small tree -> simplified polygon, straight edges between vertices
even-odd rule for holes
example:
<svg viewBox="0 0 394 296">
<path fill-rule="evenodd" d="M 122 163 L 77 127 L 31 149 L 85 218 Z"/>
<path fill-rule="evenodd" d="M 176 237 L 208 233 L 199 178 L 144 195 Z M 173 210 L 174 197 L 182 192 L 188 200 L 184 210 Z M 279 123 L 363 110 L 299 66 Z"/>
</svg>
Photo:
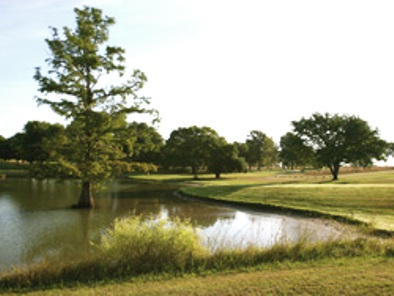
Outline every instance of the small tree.
<svg viewBox="0 0 394 296">
<path fill-rule="evenodd" d="M 378 131 L 370 128 L 367 122 L 355 116 L 322 114 L 316 113 L 309 119 L 302 118 L 300 121 L 293 121 L 294 132 L 304 141 L 304 143 L 313 149 L 317 160 L 320 164 L 329 168 L 334 180 L 337 180 L 340 168 L 344 164 L 359 163 L 357 162 L 370 163 L 373 159 L 380 160 L 384 159 L 388 152 L 389 146 L 386 142 L 379 138 Z"/>
<path fill-rule="evenodd" d="M 213 173 L 214 173 L 216 178 L 219 179 L 222 173 L 237 172 L 245 172 L 247 169 L 247 165 L 244 159 L 239 157 L 238 152 L 237 146 L 233 144 L 228 144 L 223 137 L 218 139 L 218 140 L 211 149 L 208 164 L 208 170 Z"/>
<path fill-rule="evenodd" d="M 261 166 L 271 166 L 276 163 L 277 159 L 277 149 L 273 140 L 264 133 L 260 131 L 253 130 L 250 133 L 246 142 L 247 147 L 248 147 L 247 151 L 246 160 L 249 164 L 249 166 L 256 165 L 258 170 L 261 170 Z"/>
<path fill-rule="evenodd" d="M 39 83 L 39 90 L 45 97 L 36 97 L 37 103 L 48 105 L 58 114 L 72 121 L 67 130 L 69 145 L 59 160 L 61 165 L 82 181 L 82 188 L 80 197 L 77 207 L 93 208 L 94 204 L 92 193 L 92 183 L 110 177 L 115 170 L 114 166 L 119 165 L 118 160 L 123 157 L 120 140 L 116 135 L 118 130 L 126 127 L 126 115 L 132 113 L 150 113 L 154 111 L 143 108 L 144 103 L 150 103 L 147 98 L 137 97 L 136 92 L 145 85 L 146 77 L 142 71 L 135 70 L 129 79 L 125 78 L 125 66 L 124 49 L 119 47 L 105 46 L 108 40 L 109 29 L 115 22 L 114 18 L 103 16 L 100 9 L 85 7 L 81 9 L 74 8 L 76 16 L 76 30 L 64 27 L 62 36 L 56 28 L 52 28 L 52 39 L 45 40 L 49 48 L 50 56 L 46 61 L 49 68 L 46 75 L 42 73 L 41 67 L 36 68 L 34 79 Z M 58 98 L 45 96 L 52 93 L 61 96 Z M 132 104 L 127 101 L 128 97 L 134 98 Z M 117 85 L 112 84 L 116 80 Z"/>
<path fill-rule="evenodd" d="M 284 166 L 288 166 L 292 169 L 297 166 L 301 166 L 306 167 L 304 166 L 310 165 L 314 163 L 314 153 L 312 148 L 306 145 L 302 139 L 293 133 L 289 132 L 285 134 L 287 135 L 282 136 L 280 140 L 280 149 L 279 158 L 282 162 Z"/>
</svg>

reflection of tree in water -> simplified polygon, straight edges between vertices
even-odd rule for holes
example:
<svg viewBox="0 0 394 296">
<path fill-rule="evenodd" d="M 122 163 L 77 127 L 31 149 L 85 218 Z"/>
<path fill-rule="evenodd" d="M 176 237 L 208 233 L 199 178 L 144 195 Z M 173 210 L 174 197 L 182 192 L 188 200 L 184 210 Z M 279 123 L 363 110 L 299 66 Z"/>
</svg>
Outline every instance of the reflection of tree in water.
<svg viewBox="0 0 394 296">
<path fill-rule="evenodd" d="M 21 209 L 25 210 L 29 210 L 56 209 L 69 207 L 75 199 L 79 192 L 78 182 L 73 180 L 68 180 L 60 181 L 52 179 L 48 180 L 49 179 L 42 180 L 23 178 L 18 178 L 14 179 L 7 179 L 2 182 L 1 187 L 12 193 L 12 199 L 18 203 Z"/>
<path fill-rule="evenodd" d="M 109 225 L 113 219 L 108 217 L 106 219 L 101 215 L 96 215 L 95 211 L 87 210 L 67 210 L 63 211 L 50 211 L 46 218 L 34 219 L 27 223 L 36 225 L 33 230 L 34 236 L 29 237 L 28 245 L 23 254 L 23 261 L 28 264 L 36 262 L 44 259 L 56 262 L 56 260 L 63 261 L 70 261 L 79 259 L 91 250 L 91 241 L 97 241 L 101 233 L 101 230 Z M 46 221 L 38 221 L 44 219 Z"/>
<path fill-rule="evenodd" d="M 28 238 L 27 245 L 24 249 L 23 256 L 23 261 L 30 263 L 46 258 L 56 258 L 58 255 L 62 261 L 79 259 L 79 253 L 81 257 L 89 247 L 89 212 L 81 213 L 77 211 L 67 210 L 42 211 L 42 213 L 33 212 L 30 218 L 27 214 L 24 222 L 30 224 L 24 227 L 26 232 L 34 233 L 34 236 L 27 234 Z"/>
<path fill-rule="evenodd" d="M 224 208 L 199 202 L 194 202 L 190 200 L 186 200 L 174 195 L 174 193 L 178 188 L 178 186 L 169 184 L 138 184 L 125 181 L 117 182 L 108 187 L 106 194 L 102 194 L 101 198 L 97 202 L 104 207 L 116 212 L 121 215 L 126 215 L 131 213 L 135 214 L 164 216 L 173 217 L 178 217 L 181 219 L 188 219 L 195 225 L 206 227 L 215 223 L 218 216 L 230 218 L 234 216 L 234 210 Z"/>
<path fill-rule="evenodd" d="M 177 199 L 174 203 L 169 214 L 171 216 L 176 216 L 182 219 L 190 219 L 194 226 L 203 227 L 207 227 L 211 225 L 215 224 L 218 219 L 231 219 L 235 216 L 234 210 L 231 210 L 221 207 L 214 206 L 206 204 L 202 204 L 195 202 L 188 201 L 184 201 Z"/>
<path fill-rule="evenodd" d="M 255 245 L 264 247 L 268 247 L 278 243 L 289 243 L 298 241 L 300 239 L 316 238 L 316 233 L 318 229 L 313 229 L 312 224 L 306 221 L 287 216 L 264 213 L 258 213 L 254 214 L 245 212 L 237 211 L 233 217 L 229 219 L 217 219 L 214 224 L 201 230 L 206 239 L 206 243 L 213 251 L 222 248 L 243 248 L 251 245 Z"/>
</svg>

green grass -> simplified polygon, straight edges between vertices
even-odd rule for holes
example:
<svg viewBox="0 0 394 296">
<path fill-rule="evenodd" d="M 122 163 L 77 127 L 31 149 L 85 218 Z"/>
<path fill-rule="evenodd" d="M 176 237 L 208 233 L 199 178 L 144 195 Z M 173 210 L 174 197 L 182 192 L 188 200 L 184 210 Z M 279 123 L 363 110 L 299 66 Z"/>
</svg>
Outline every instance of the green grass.
<svg viewBox="0 0 394 296">
<path fill-rule="evenodd" d="M 226 183 L 237 184 L 254 183 L 264 181 L 264 182 L 281 181 L 277 177 L 279 171 L 260 171 L 262 172 L 241 173 L 223 174 L 220 179 L 216 179 L 213 174 L 199 174 L 197 180 L 193 178 L 193 176 L 189 174 L 148 174 L 132 175 L 131 178 L 141 181 L 161 182 L 165 182 L 182 183 L 186 185 L 193 184 L 207 184 Z"/>
<path fill-rule="evenodd" d="M 136 174 L 131 176 L 133 179 L 141 181 L 162 182 L 177 183 L 181 183 L 185 182 L 192 181 L 192 179 L 191 175 L 183 174 L 148 174 L 150 175 L 144 174 Z"/>
<path fill-rule="evenodd" d="M 7 162 L 0 160 L 0 178 L 1 180 L 1 176 L 6 177 L 24 177 L 28 176 L 28 164 L 13 162 L 15 161 L 7 161 Z"/>
<path fill-rule="evenodd" d="M 261 177 L 258 183 L 256 176 L 251 176 L 252 182 L 240 183 L 239 179 L 226 179 L 221 182 L 199 182 L 204 186 L 186 187 L 181 189 L 182 192 L 192 196 L 230 202 L 260 206 L 272 207 L 274 209 L 291 210 L 308 213 L 314 213 L 324 216 L 342 217 L 348 220 L 363 222 L 378 230 L 394 231 L 394 171 L 372 172 L 343 175 L 339 182 L 329 182 L 309 176 L 299 176 L 295 180 L 293 176 L 286 176 L 279 178 L 280 182 L 272 183 L 272 176 L 268 178 Z"/>
<path fill-rule="evenodd" d="M 389 170 L 385 170 L 370 172 L 353 173 L 345 174 L 341 176 L 340 177 L 339 183 L 346 183 L 369 184 L 393 184 L 394 182 L 394 171 L 391 169 L 387 169 Z"/>
<path fill-rule="evenodd" d="M 23 170 L 17 169 L 19 170 L 0 170 L 0 176 L 3 176 L 3 178 L 10 177 L 22 177 L 20 178 L 26 177 L 28 176 L 28 172 L 27 170 Z"/>
<path fill-rule="evenodd" d="M 191 275 L 173 278 L 162 277 L 155 280 L 146 278 L 117 281 L 110 283 L 58 288 L 53 290 L 33 291 L 25 295 L 167 295 L 391 295 L 394 290 L 393 272 L 394 268 L 394 259 L 370 258 L 347 258 L 335 261 L 327 260 L 316 262 L 269 264 L 248 270 L 200 276 L 196 275 Z"/>
<path fill-rule="evenodd" d="M 310 245 L 300 242 L 293 245 L 282 244 L 269 249 L 224 250 L 212 255 L 200 254 L 196 256 L 191 269 L 177 272 L 152 272 L 139 275 L 128 273 L 123 262 L 122 269 L 114 268 L 117 266 L 100 265 L 102 258 L 72 266 L 60 267 L 49 265 L 41 265 L 27 272 L 19 271 L 0 279 L 0 292 L 7 293 L 19 292 L 34 295 L 67 295 L 71 294 L 86 295 L 154 295 L 158 293 L 162 295 L 243 295 L 247 293 L 269 293 L 285 295 L 301 293 L 331 295 L 339 294 L 370 295 L 384 295 L 392 290 L 394 286 L 392 275 L 394 271 L 394 248 L 393 241 L 385 241 L 374 239 L 359 239 L 352 241 L 333 241 Z M 99 271 L 102 278 L 97 277 Z"/>
</svg>

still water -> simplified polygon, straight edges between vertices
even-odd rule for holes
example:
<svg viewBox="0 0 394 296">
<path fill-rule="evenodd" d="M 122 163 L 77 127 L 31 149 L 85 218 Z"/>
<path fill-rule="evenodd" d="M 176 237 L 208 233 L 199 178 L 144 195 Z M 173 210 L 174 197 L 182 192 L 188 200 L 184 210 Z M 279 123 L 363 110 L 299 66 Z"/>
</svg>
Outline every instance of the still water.
<svg viewBox="0 0 394 296">
<path fill-rule="evenodd" d="M 293 241 L 306 234 L 311 241 L 341 236 L 342 230 L 322 221 L 274 214 L 261 213 L 192 200 L 174 195 L 175 185 L 138 184 L 131 181 L 115 181 L 110 184 L 96 196 L 96 210 L 71 210 L 69 206 L 76 202 L 79 194 L 79 185 L 74 181 L 66 181 L 59 183 L 53 180 L 40 181 L 32 179 L 0 179 L 0 272 L 15 266 L 27 265 L 53 255 L 60 255 L 65 260 L 74 259 L 90 249 L 90 242 L 97 240 L 103 231 L 115 218 L 133 214 L 152 214 L 162 217 L 177 217 L 190 219 L 211 249 L 215 249 L 221 246 L 246 246 L 250 244 L 269 246 L 281 240 Z"/>
</svg>

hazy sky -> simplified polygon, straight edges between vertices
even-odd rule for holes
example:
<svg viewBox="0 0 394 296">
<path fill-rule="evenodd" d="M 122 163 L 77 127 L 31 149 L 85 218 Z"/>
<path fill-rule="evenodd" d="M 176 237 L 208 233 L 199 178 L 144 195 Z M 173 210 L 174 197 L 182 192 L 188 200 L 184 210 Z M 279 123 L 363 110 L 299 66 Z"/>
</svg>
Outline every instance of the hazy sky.
<svg viewBox="0 0 394 296">
<path fill-rule="evenodd" d="M 37 84 L 32 78 L 35 66 L 44 66 L 48 53 L 44 39 L 50 37 L 49 26 L 60 28 L 64 26 L 74 27 L 75 18 L 73 8 L 91 5 L 102 9 L 106 15 L 115 17 L 117 23 L 110 31 L 110 44 L 126 48 L 128 69 L 139 68 L 147 74 L 148 82 L 141 95 L 152 97 L 152 106 L 159 110 L 162 120 L 157 129 L 165 139 L 177 128 L 194 125 L 211 127 L 229 141 L 244 141 L 251 130 L 261 130 L 278 143 L 281 136 L 291 130 L 291 121 L 310 116 L 313 112 L 357 115 L 379 130 L 382 138 L 394 142 L 394 121 L 392 104 L 394 96 L 394 1 L 332 0 L 327 1 L 311 0 L 238 0 L 94 0 L 88 1 L 66 0 L 0 0 L 0 134 L 8 138 L 21 130 L 28 120 L 63 122 L 47 107 L 38 107 L 33 99 L 37 92 Z"/>
</svg>

